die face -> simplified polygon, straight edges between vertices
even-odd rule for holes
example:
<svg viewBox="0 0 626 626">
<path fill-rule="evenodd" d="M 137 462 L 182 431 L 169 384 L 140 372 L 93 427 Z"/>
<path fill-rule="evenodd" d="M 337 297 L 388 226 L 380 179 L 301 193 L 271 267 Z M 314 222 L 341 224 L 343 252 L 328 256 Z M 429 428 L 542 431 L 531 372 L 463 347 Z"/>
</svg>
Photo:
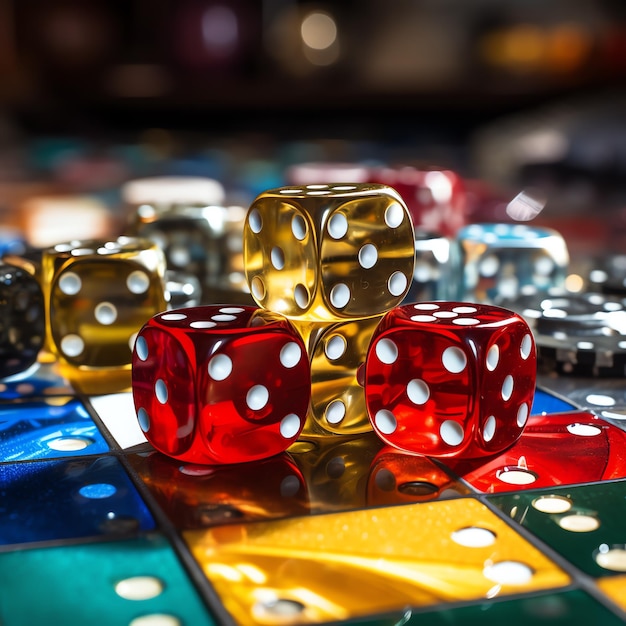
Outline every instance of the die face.
<svg viewBox="0 0 626 626">
<path fill-rule="evenodd" d="M 255 201 L 249 210 L 244 227 L 244 265 L 251 294 L 255 301 L 265 309 L 275 311 L 289 317 L 297 317 L 305 314 L 310 308 L 310 294 L 316 294 L 319 280 L 316 269 L 319 259 L 315 227 L 311 216 L 307 214 L 294 198 L 283 198 L 266 192 Z"/>
<path fill-rule="evenodd" d="M 45 332 L 45 312 L 43 294 L 36 279 L 24 270 L 9 264 L 0 263 L 0 378 L 10 376 L 25 370 L 35 362 L 44 342 Z"/>
<path fill-rule="evenodd" d="M 79 242 L 75 245 L 61 246 L 43 252 L 43 273 L 49 282 L 47 289 L 48 323 L 51 349 L 63 363 L 78 368 L 130 368 L 132 345 L 136 334 L 147 319 L 166 308 L 164 284 L 164 260 L 162 252 L 147 240 L 139 239 L 123 240 L 115 242 Z"/>
<path fill-rule="evenodd" d="M 311 409 L 307 426 L 305 430 L 346 435 L 350 435 L 371 431 L 371 427 L 366 410 L 362 376 L 368 347 L 372 336 L 382 316 L 377 316 L 372 318 L 368 318 L 331 325 L 320 332 L 314 340 L 311 355 Z"/>
<path fill-rule="evenodd" d="M 414 265 L 414 243 L 412 223 L 407 209 L 399 195 L 392 189 L 382 185 L 350 184 L 320 185 L 272 189 L 258 197 L 250 208 L 244 228 L 244 261 L 248 283 L 253 297 L 260 306 L 280 312 L 289 317 L 325 322 L 364 317 L 383 313 L 401 302 L 409 287 Z"/>
<path fill-rule="evenodd" d="M 310 401 L 310 368 L 303 341 L 285 317 L 253 307 L 207 306 L 164 312 L 151 319 L 140 332 L 135 345 L 132 373 L 134 402 L 141 428 L 156 448 L 169 455 L 191 463 L 235 463 L 265 458 L 284 451 L 296 438 L 302 429 Z"/>
<path fill-rule="evenodd" d="M 304 346 L 296 335 L 280 329 L 265 328 L 259 332 L 243 334 L 219 346 L 198 368 L 200 434 L 215 458 L 233 463 L 262 458 L 284 451 L 296 438 L 303 428 L 310 402 L 310 367 Z M 222 366 L 226 363 L 226 372 Z"/>
<path fill-rule="evenodd" d="M 140 332 L 135 343 L 132 366 L 132 387 L 137 416 L 141 430 L 156 449 L 170 456 L 179 458 L 192 448 L 196 421 L 196 409 L 194 375 L 194 364 L 185 349 L 185 344 L 174 335 L 149 323 Z"/>
<path fill-rule="evenodd" d="M 531 408 L 536 376 L 536 360 L 532 335 L 524 320 L 510 311 L 493 306 L 452 302 L 433 302 L 399 306 L 384 317 L 372 339 L 365 366 L 365 394 L 368 411 L 374 430 L 390 445 L 404 450 L 438 456 L 483 456 L 495 453 L 512 444 L 521 434 Z"/>
</svg>

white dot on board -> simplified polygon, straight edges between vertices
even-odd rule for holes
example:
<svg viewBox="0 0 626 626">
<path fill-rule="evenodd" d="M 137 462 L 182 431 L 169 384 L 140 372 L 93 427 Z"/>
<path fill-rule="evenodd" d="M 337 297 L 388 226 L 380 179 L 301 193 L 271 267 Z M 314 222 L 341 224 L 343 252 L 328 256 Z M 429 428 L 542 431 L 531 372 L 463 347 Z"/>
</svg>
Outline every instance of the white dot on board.
<svg viewBox="0 0 626 626">
<path fill-rule="evenodd" d="M 437 321 L 437 319 L 434 315 L 420 314 L 419 315 L 415 315 L 411 316 L 410 320 L 420 323 L 425 323 L 430 322 Z"/>
<path fill-rule="evenodd" d="M 108 302 L 101 302 L 95 307 L 94 314 L 95 317 L 98 322 L 103 325 L 109 325 L 113 324 L 116 320 L 118 315 L 116 307 L 112 303 Z"/>
<path fill-rule="evenodd" d="M 327 195 L 331 193 L 330 190 L 312 190 L 307 192 L 307 195 L 312 196 L 320 196 Z"/>
<path fill-rule="evenodd" d="M 73 357 L 80 355 L 83 351 L 85 346 L 83 339 L 79 335 L 73 334 L 69 334 L 61 339 L 60 346 L 62 351 L 66 356 Z"/>
<path fill-rule="evenodd" d="M 531 502 L 533 508 L 541 512 L 549 514 L 558 514 L 566 512 L 572 508 L 573 503 L 570 499 L 563 496 L 553 495 L 547 495 L 545 496 L 540 496 Z"/>
<path fill-rule="evenodd" d="M 149 355 L 149 351 L 147 342 L 145 337 L 141 336 L 136 339 L 135 344 L 134 344 L 138 358 L 142 361 L 145 361 Z"/>
<path fill-rule="evenodd" d="M 300 362 L 302 351 L 299 345 L 295 342 L 289 342 L 282 347 L 280 351 L 279 358 L 282 365 L 287 368 L 293 368 Z"/>
<path fill-rule="evenodd" d="M 155 395 L 157 399 L 160 404 L 165 404 L 168 399 L 168 391 L 166 383 L 163 379 L 158 379 L 155 384 Z"/>
<path fill-rule="evenodd" d="M 246 405 L 252 410 L 260 410 L 266 405 L 269 399 L 269 391 L 264 385 L 255 385 L 246 393 Z"/>
<path fill-rule="evenodd" d="M 529 409 L 527 404 L 524 403 L 520 405 L 517 414 L 517 423 L 518 427 L 523 428 L 526 424 L 529 414 Z"/>
<path fill-rule="evenodd" d="M 341 335 L 333 335 L 326 341 L 324 349 L 326 356 L 329 360 L 336 360 L 340 358 L 345 352 L 347 347 L 347 343 L 345 338 Z"/>
<path fill-rule="evenodd" d="M 464 435 L 462 426 L 457 422 L 453 420 L 444 420 L 441 425 L 439 431 L 442 440 L 447 444 L 451 446 L 457 446 L 462 443 Z"/>
<path fill-rule="evenodd" d="M 59 437 L 59 438 L 47 441 L 46 443 L 49 448 L 56 451 L 67 452 L 71 452 L 83 450 L 93 443 L 93 441 L 84 437 Z"/>
<path fill-rule="evenodd" d="M 282 436 L 286 439 L 290 439 L 297 435 L 300 429 L 301 422 L 299 417 L 295 413 L 290 413 L 281 420 L 279 429 Z"/>
<path fill-rule="evenodd" d="M 347 284 L 342 283 L 338 283 L 331 289 L 330 296 L 330 301 L 334 308 L 339 309 L 343 308 L 347 305 L 350 300 L 351 294 L 350 289 Z"/>
<path fill-rule="evenodd" d="M 495 434 L 497 423 L 495 416 L 492 415 L 487 418 L 483 427 L 483 440 L 486 442 L 490 442 L 493 438 Z"/>
<path fill-rule="evenodd" d="M 520 354 L 525 361 L 530 355 L 532 350 L 532 346 L 533 342 L 530 334 L 525 334 L 522 340 L 520 347 Z"/>
<path fill-rule="evenodd" d="M 581 533 L 592 532 L 596 530 L 600 527 L 600 520 L 596 517 L 586 514 L 572 514 L 560 518 L 558 521 L 558 525 L 565 530 L 572 532 L 579 532 Z"/>
<path fill-rule="evenodd" d="M 276 597 L 274 593 L 266 597 L 253 604 L 251 612 L 257 623 L 288 624 L 294 623 L 298 616 L 302 615 L 306 608 L 306 606 L 297 600 L 286 598 Z"/>
<path fill-rule="evenodd" d="M 465 527 L 452 532 L 451 539 L 457 544 L 465 547 L 476 548 L 488 547 L 494 544 L 496 540 L 496 536 L 494 532 L 488 529 L 480 527 Z"/>
<path fill-rule="evenodd" d="M 430 398 L 430 390 L 427 384 L 422 379 L 412 379 L 407 385 L 407 395 L 413 404 L 422 405 Z"/>
<path fill-rule="evenodd" d="M 394 363 L 398 357 L 398 349 L 396 343 L 389 339 L 383 338 L 377 342 L 375 349 L 375 353 L 379 361 L 388 365 Z"/>
<path fill-rule="evenodd" d="M 489 349 L 487 353 L 486 360 L 486 366 L 489 371 L 494 371 L 498 365 L 499 359 L 499 347 L 497 344 L 493 344 Z"/>
<path fill-rule="evenodd" d="M 133 576 L 119 581 L 115 586 L 115 591 L 119 597 L 129 600 L 140 601 L 155 598 L 163 592 L 164 588 L 163 582 L 158 578 L 151 576 Z"/>
<path fill-rule="evenodd" d="M 82 286 L 82 282 L 80 278 L 76 273 L 72 272 L 66 272 L 62 275 L 61 275 L 58 281 L 59 288 L 64 294 L 69 295 L 73 295 L 77 294 L 80 290 Z"/>
<path fill-rule="evenodd" d="M 307 234 L 307 224 L 304 218 L 300 215 L 294 215 L 291 221 L 291 229 L 294 237 L 300 241 L 304 240 Z"/>
<path fill-rule="evenodd" d="M 343 238 L 346 234 L 348 230 L 348 221 L 346 217 L 343 213 L 338 212 L 332 215 L 328 221 L 327 228 L 329 233 L 333 239 L 339 239 Z"/>
<path fill-rule="evenodd" d="M 389 277 L 388 282 L 388 289 L 391 294 L 396 297 L 401 296 L 405 292 L 408 285 L 408 280 L 406 276 L 400 271 L 396 271 Z"/>
<path fill-rule="evenodd" d="M 378 259 L 378 252 L 376 248 L 373 244 L 368 243 L 361 247 L 358 254 L 358 260 L 360 265 L 365 269 L 369 269 L 373 267 L 376 263 Z"/>
<path fill-rule="evenodd" d="M 180 313 L 166 313 L 162 315 L 161 316 L 160 320 L 167 321 L 179 321 L 183 320 L 187 318 L 187 315 Z"/>
<path fill-rule="evenodd" d="M 599 566 L 612 571 L 626 572 L 626 549 L 622 547 L 610 547 L 606 544 L 603 543 L 595 557 L 596 562 Z"/>
<path fill-rule="evenodd" d="M 445 349 L 442 355 L 442 362 L 447 371 L 451 373 L 459 373 L 463 371 L 467 364 L 467 358 L 463 350 L 457 347 L 452 346 Z"/>
<path fill-rule="evenodd" d="M 306 287 L 301 284 L 297 284 L 294 290 L 294 298 L 297 305 L 300 309 L 306 309 L 309 304 L 310 298 L 309 293 Z"/>
<path fill-rule="evenodd" d="M 508 560 L 488 564 L 483 571 L 484 576 L 490 580 L 499 584 L 520 585 L 526 584 L 532 579 L 533 571 L 531 567 L 524 563 L 517 561 Z"/>
<path fill-rule="evenodd" d="M 327 405 L 325 412 L 325 417 L 328 423 L 333 424 L 339 424 L 344 418 L 346 414 L 346 408 L 344 403 L 340 400 L 334 400 Z"/>
<path fill-rule="evenodd" d="M 397 426 L 397 422 L 395 417 L 391 411 L 384 409 L 377 411 L 374 417 L 374 421 L 376 426 L 381 433 L 386 434 L 392 434 L 396 430 Z"/>
<path fill-rule="evenodd" d="M 471 326 L 480 324 L 480 320 L 479 320 L 475 318 L 457 318 L 452 321 L 452 323 L 461 326 Z"/>
<path fill-rule="evenodd" d="M 251 231 L 256 234 L 260 233 L 262 229 L 263 223 L 262 218 L 260 213 L 256 208 L 250 211 L 248 218 L 248 223 Z"/>
<path fill-rule="evenodd" d="M 284 269 L 285 261 L 285 256 L 282 248 L 276 246 L 271 249 L 270 258 L 271 262 L 275 269 L 280 270 Z"/>
<path fill-rule="evenodd" d="M 150 285 L 150 277 L 143 271 L 137 270 L 130 273 L 127 278 L 126 283 L 127 287 L 131 293 L 138 294 L 146 293 Z"/>
<path fill-rule="evenodd" d="M 232 360 L 227 355 L 221 354 L 217 354 L 209 361 L 208 368 L 208 372 L 210 377 L 217 381 L 225 380 L 231 374 L 233 366 Z"/>
<path fill-rule="evenodd" d="M 190 328 L 201 329 L 206 329 L 215 327 L 217 325 L 215 321 L 203 320 L 195 320 L 189 324 Z"/>
<path fill-rule="evenodd" d="M 520 485 L 528 485 L 533 483 L 537 480 L 537 476 L 532 472 L 520 467 L 515 467 L 511 468 L 504 468 L 496 471 L 496 478 L 507 484 L 522 486 Z"/>
<path fill-rule="evenodd" d="M 255 276 L 251 281 L 250 288 L 252 294 L 254 298 L 258 301 L 262 301 L 265 297 L 265 286 L 263 280 L 259 276 Z"/>
<path fill-rule="evenodd" d="M 590 424 L 572 423 L 567 425 L 566 429 L 572 434 L 577 436 L 590 437 L 596 436 L 601 434 L 602 430 L 600 427 Z"/>
<path fill-rule="evenodd" d="M 150 427 L 150 420 L 149 416 L 147 412 L 144 408 L 139 408 L 137 412 L 137 416 L 138 422 L 140 427 L 143 432 L 148 432 Z"/>
<path fill-rule="evenodd" d="M 585 399 L 588 403 L 596 405 L 596 406 L 611 407 L 615 405 L 615 399 L 607 395 L 601 394 L 588 394 Z"/>
<path fill-rule="evenodd" d="M 396 228 L 401 225 L 404 219 L 404 209 L 399 204 L 394 202 L 393 204 L 389 205 L 385 211 L 384 219 L 386 224 L 391 228 Z"/>
<path fill-rule="evenodd" d="M 433 303 L 416 303 L 413 308 L 417 310 L 430 310 L 428 311 L 436 310 L 440 308 L 440 305 Z"/>
<path fill-rule="evenodd" d="M 182 626 L 182 622 L 176 617 L 170 614 L 158 613 L 153 613 L 140 616 L 133 619 L 127 626 Z"/>
<path fill-rule="evenodd" d="M 511 375 L 507 375 L 504 380 L 502 385 L 501 392 L 502 400 L 507 401 L 510 399 L 513 392 L 514 384 L 513 378 Z"/>
</svg>

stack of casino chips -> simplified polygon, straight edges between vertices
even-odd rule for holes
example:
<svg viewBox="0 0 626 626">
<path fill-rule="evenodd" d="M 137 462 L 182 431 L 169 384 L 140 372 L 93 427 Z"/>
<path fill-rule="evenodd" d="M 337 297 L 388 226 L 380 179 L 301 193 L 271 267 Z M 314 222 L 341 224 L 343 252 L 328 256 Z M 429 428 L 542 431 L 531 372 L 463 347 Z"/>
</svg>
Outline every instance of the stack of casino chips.
<svg viewBox="0 0 626 626">
<path fill-rule="evenodd" d="M 553 289 L 502 301 L 504 306 L 519 313 L 526 319 L 533 330 L 537 346 L 539 369 L 542 374 L 556 373 L 565 375 L 588 376 L 608 376 L 623 377 L 626 373 L 626 299 L 596 292 L 571 293 L 561 289 Z"/>
</svg>

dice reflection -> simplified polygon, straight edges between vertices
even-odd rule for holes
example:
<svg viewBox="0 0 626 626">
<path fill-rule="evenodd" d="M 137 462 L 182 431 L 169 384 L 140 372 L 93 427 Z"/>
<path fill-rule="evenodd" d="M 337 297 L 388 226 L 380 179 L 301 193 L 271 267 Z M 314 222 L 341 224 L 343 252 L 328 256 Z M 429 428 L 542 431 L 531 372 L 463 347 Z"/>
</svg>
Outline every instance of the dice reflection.
<svg viewBox="0 0 626 626">
<path fill-rule="evenodd" d="M 481 461 L 446 459 L 445 465 L 479 492 L 498 493 L 548 487 L 564 484 L 584 484 L 616 479 L 626 478 L 626 432 L 591 413 L 579 411 L 568 413 L 531 416 L 524 432 L 518 441 L 500 455 Z"/>
<path fill-rule="evenodd" d="M 309 499 L 306 482 L 297 466 L 288 454 L 280 454 L 270 458 L 243 464 L 212 466 L 181 463 L 158 452 L 151 452 L 128 455 L 129 461 L 158 503 L 177 528 L 184 529 L 201 528 L 224 524 L 273 519 L 309 514 Z"/>
</svg>

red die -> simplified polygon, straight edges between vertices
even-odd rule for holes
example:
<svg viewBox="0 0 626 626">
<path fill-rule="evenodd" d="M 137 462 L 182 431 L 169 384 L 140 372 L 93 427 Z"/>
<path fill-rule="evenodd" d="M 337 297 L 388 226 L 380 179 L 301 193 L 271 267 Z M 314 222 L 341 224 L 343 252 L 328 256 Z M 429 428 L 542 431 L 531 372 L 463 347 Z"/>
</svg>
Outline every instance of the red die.
<svg viewBox="0 0 626 626">
<path fill-rule="evenodd" d="M 132 391 L 139 424 L 151 444 L 158 450 L 172 457 L 191 463 L 223 464 L 256 460 L 280 453 L 295 441 L 302 429 L 310 402 L 310 367 L 303 341 L 288 321 L 281 315 L 249 306 L 227 306 L 207 305 L 167 311 L 153 317 L 143 326 L 136 340 L 132 360 Z"/>
<path fill-rule="evenodd" d="M 453 170 L 431 167 L 422 169 L 411 165 L 373 168 L 370 175 L 370 182 L 388 185 L 396 190 L 404 200 L 410 213 L 415 227 L 446 236 L 454 237 L 460 228 L 467 224 L 466 211 L 467 199 L 463 179 Z"/>
<path fill-rule="evenodd" d="M 374 429 L 385 442 L 399 449 L 440 457 L 480 457 L 500 452 L 515 442 L 523 432 L 533 400 L 536 377 L 536 352 L 532 333 L 524 319 L 511 311 L 491 305 L 454 302 L 424 302 L 398 306 L 384 316 L 372 337 L 365 364 L 365 392 L 367 409 Z"/>
</svg>

